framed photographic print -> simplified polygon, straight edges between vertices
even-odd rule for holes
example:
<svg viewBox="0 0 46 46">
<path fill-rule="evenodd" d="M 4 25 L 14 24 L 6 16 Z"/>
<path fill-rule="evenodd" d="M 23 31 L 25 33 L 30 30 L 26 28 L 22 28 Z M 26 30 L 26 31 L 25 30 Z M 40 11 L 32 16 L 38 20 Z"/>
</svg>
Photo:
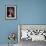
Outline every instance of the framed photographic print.
<svg viewBox="0 0 46 46">
<path fill-rule="evenodd" d="M 16 5 L 6 5 L 6 19 L 16 19 Z"/>
</svg>

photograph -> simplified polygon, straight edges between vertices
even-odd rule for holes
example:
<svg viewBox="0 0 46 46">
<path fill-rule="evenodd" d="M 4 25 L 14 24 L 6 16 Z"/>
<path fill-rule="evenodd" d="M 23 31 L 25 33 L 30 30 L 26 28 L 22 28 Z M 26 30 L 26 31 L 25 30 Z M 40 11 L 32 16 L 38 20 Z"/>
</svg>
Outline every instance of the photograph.
<svg viewBox="0 0 46 46">
<path fill-rule="evenodd" d="M 7 6 L 6 4 L 6 19 L 16 19 L 16 6 L 14 5 L 15 6 L 11 5 L 9 5 Z"/>
</svg>

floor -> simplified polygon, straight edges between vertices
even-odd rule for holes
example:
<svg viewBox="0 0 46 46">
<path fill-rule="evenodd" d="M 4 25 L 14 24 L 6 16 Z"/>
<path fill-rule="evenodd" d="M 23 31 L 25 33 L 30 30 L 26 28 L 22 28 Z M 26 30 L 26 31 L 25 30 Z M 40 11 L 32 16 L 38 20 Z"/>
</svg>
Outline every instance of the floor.
<svg viewBox="0 0 46 46">
<path fill-rule="evenodd" d="M 20 42 L 20 46 L 46 46 L 46 42 L 44 41 L 36 41 L 32 42 L 31 40 L 25 41 L 27 40 L 21 40 Z"/>
<path fill-rule="evenodd" d="M 12 45 L 12 46 L 46 46 L 46 42 L 45 41 L 44 42 L 43 41 L 35 41 L 33 42 L 31 40 L 26 41 L 26 40 L 21 40 L 19 44 L 14 44 L 14 45 Z M 0 44 L 0 46 L 8 46 L 8 44 Z M 11 46 L 11 45 L 10 46 Z"/>
<path fill-rule="evenodd" d="M 0 46 L 9 46 L 7 45 L 9 44 L 0 44 Z M 18 46 L 18 44 L 13 44 L 15 45 L 9 45 L 10 46 Z"/>
</svg>

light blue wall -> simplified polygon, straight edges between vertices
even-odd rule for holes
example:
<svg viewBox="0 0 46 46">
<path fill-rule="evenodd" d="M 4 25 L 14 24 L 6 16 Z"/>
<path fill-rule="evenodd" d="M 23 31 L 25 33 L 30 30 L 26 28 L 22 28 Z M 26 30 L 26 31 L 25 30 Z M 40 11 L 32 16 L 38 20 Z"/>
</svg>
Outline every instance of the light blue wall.
<svg viewBox="0 0 46 46">
<path fill-rule="evenodd" d="M 46 0 L 0 0 L 0 44 L 3 43 L 8 43 L 8 41 L 7 37 L 10 31 L 11 32 L 16 32 L 17 35 L 18 30 L 17 29 L 17 25 L 20 24 L 46 24 Z M 17 19 L 15 20 L 5 20 L 5 5 L 7 5 L 8 4 L 12 4 L 17 6 Z M 17 43 L 17 40 L 16 41 Z"/>
<path fill-rule="evenodd" d="M 46 24 L 46 0 L 24 0 L 26 1 L 22 0 L 24 1 L 20 1 L 20 15 L 21 19 L 20 17 L 20 23 L 23 24 Z"/>
</svg>

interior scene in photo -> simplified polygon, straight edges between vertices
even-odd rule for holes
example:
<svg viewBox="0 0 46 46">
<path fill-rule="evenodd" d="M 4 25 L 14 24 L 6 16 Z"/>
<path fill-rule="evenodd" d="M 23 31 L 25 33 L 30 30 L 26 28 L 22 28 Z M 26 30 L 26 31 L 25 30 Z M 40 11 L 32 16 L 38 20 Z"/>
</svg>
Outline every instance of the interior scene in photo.
<svg viewBox="0 0 46 46">
<path fill-rule="evenodd" d="M 13 7 L 7 7 L 7 17 L 15 17 L 15 8 Z"/>
</svg>

